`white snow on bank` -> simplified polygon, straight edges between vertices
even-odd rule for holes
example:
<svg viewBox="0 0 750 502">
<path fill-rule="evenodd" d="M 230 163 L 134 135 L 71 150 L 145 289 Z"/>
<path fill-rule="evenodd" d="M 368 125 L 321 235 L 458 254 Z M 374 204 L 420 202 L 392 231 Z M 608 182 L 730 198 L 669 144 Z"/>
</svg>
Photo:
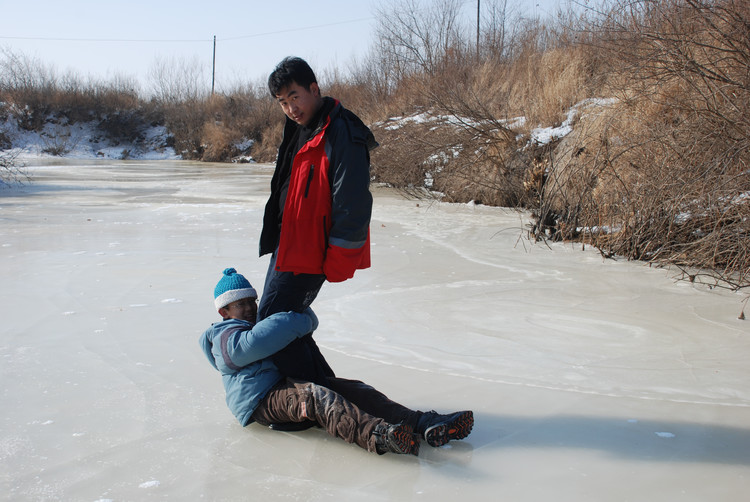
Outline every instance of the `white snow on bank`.
<svg viewBox="0 0 750 502">
<path fill-rule="evenodd" d="M 529 141 L 538 145 L 543 145 L 562 138 L 572 132 L 575 121 L 592 114 L 597 113 L 597 109 L 612 105 L 618 102 L 616 98 L 590 98 L 573 105 L 566 115 L 566 119 L 558 126 L 541 126 L 532 130 L 529 137 Z M 447 124 L 456 127 L 481 127 L 481 124 L 472 119 L 450 115 L 435 114 L 427 111 L 408 116 L 400 116 L 394 117 L 385 122 L 374 124 L 384 127 L 384 129 L 393 131 L 398 130 L 409 124 Z M 524 127 L 527 122 L 526 117 L 513 117 L 515 118 L 497 121 L 505 127 L 514 130 Z M 521 140 L 525 137 L 519 133 L 518 139 Z"/>
<path fill-rule="evenodd" d="M 563 138 L 572 132 L 576 122 L 590 116 L 597 114 L 603 108 L 618 103 L 616 98 L 590 98 L 576 104 L 567 112 L 565 120 L 558 126 L 538 127 L 533 129 L 527 134 L 521 131 L 527 124 L 527 117 L 515 117 L 508 119 L 503 119 L 493 122 L 480 123 L 470 118 L 424 111 L 407 116 L 396 116 L 385 121 L 374 124 L 374 127 L 381 127 L 389 131 L 397 131 L 410 124 L 430 125 L 432 129 L 447 125 L 456 128 L 471 129 L 480 128 L 497 133 L 498 125 L 516 132 L 516 140 L 527 146 L 531 145 L 535 146 L 546 145 L 552 142 Z M 443 166 L 459 155 L 463 149 L 462 145 L 453 145 L 448 149 L 434 154 L 424 160 L 425 177 L 422 186 L 428 189 L 432 188 L 434 184 L 434 175 L 440 172 Z"/>
<path fill-rule="evenodd" d="M 31 161 L 39 159 L 63 158 L 67 159 L 152 160 L 178 160 L 182 158 L 173 148 L 166 145 L 170 134 L 165 126 L 152 126 L 145 129 L 142 134 L 142 139 L 134 142 L 112 141 L 97 126 L 97 122 L 66 124 L 51 120 L 45 124 L 41 131 L 31 131 L 21 128 L 13 117 L 9 116 L 0 121 L 0 135 L 11 142 L 11 147 L 1 151 L 21 161 Z M 255 163 L 254 159 L 247 153 L 256 141 L 246 139 L 236 143 L 234 147 L 240 154 L 232 161 L 240 163 Z"/>
<path fill-rule="evenodd" d="M 164 146 L 169 134 L 164 126 L 153 126 L 145 129 L 143 140 L 133 143 L 114 142 L 106 138 L 103 132 L 97 128 L 97 122 L 88 122 L 68 124 L 51 121 L 47 122 L 40 131 L 31 131 L 21 128 L 13 116 L 7 116 L 0 124 L 0 131 L 11 143 L 11 148 L 6 150 L 9 154 L 22 160 L 40 158 L 113 159 L 158 160 L 180 159 L 173 148 Z"/>
<path fill-rule="evenodd" d="M 618 101 L 614 98 L 607 99 L 597 98 L 591 98 L 582 101 L 573 106 L 567 113 L 566 119 L 559 126 L 551 127 L 540 127 L 536 128 L 531 131 L 531 141 L 539 145 L 544 145 L 564 137 L 572 132 L 575 120 L 596 112 L 596 109 L 612 105 Z"/>
</svg>

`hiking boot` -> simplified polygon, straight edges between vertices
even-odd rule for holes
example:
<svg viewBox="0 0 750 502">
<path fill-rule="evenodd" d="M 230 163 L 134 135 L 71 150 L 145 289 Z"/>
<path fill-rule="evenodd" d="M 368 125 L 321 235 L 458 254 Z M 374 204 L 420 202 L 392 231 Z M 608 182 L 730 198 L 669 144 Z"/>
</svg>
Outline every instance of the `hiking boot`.
<svg viewBox="0 0 750 502">
<path fill-rule="evenodd" d="M 467 437 L 470 433 L 474 424 L 473 411 L 462 411 L 444 415 L 433 411 L 423 413 L 418 421 L 417 426 L 417 431 L 421 433 L 429 445 L 433 447 L 438 447 L 446 444 L 451 440 L 459 440 Z"/>
<path fill-rule="evenodd" d="M 377 425 L 373 433 L 375 435 L 376 453 L 381 454 L 389 452 L 393 453 L 418 455 L 419 451 L 419 436 L 415 434 L 410 426 L 402 424 L 390 425 L 386 423 L 382 423 Z"/>
</svg>

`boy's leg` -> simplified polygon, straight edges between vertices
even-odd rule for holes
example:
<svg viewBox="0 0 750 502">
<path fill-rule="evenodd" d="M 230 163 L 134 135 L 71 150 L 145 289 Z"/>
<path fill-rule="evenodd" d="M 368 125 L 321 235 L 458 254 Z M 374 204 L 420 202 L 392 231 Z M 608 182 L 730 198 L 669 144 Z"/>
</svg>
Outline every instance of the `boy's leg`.
<svg viewBox="0 0 750 502">
<path fill-rule="evenodd" d="M 360 381 L 337 378 L 328 378 L 329 386 L 368 413 L 382 418 L 390 423 L 402 423 L 407 425 L 426 440 L 430 446 L 439 447 L 453 440 L 463 439 L 470 434 L 474 423 L 473 412 L 469 410 L 442 415 L 434 411 L 423 412 L 411 410 L 391 400 L 381 392 Z"/>
<path fill-rule="evenodd" d="M 401 423 L 408 425 L 416 430 L 422 412 L 412 410 L 390 399 L 384 394 L 373 387 L 360 381 L 341 378 L 328 378 L 329 388 L 335 391 L 367 413 L 379 417 L 392 424 Z"/>
<path fill-rule="evenodd" d="M 333 390 L 313 383 L 286 378 L 273 387 L 253 414 L 253 419 L 263 425 L 269 425 L 275 423 L 314 421 L 331 435 L 342 439 L 349 443 L 354 443 L 370 452 L 379 452 L 379 435 L 375 433 L 385 430 L 389 424 L 381 418 L 370 415 Z M 418 453 L 418 442 L 412 447 L 415 451 L 405 451 L 405 453 Z"/>
</svg>

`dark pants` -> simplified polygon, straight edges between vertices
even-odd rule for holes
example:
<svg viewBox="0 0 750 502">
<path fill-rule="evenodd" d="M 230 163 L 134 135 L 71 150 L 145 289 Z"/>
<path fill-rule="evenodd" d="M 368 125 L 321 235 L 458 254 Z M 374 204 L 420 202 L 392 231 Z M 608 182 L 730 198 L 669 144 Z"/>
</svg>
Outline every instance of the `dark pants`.
<svg viewBox="0 0 750 502">
<path fill-rule="evenodd" d="M 415 428 L 421 412 L 411 410 L 389 399 L 383 394 L 372 387 L 360 381 L 332 377 L 328 379 L 329 387 L 285 377 L 272 388 L 252 415 L 253 419 L 262 425 L 268 425 L 280 423 L 300 423 L 310 420 L 323 428 L 331 435 L 342 439 L 349 443 L 355 443 L 368 451 L 375 452 L 375 439 L 372 434 L 376 426 L 384 422 L 390 424 L 405 423 Z"/>
<path fill-rule="evenodd" d="M 271 257 L 267 273 L 262 297 L 258 309 L 258 321 L 275 313 L 292 311 L 301 312 L 311 305 L 321 288 L 325 280 L 325 276 L 321 274 L 295 274 L 291 272 L 280 272 L 275 269 L 278 249 Z M 272 360 L 281 372 L 285 376 L 318 383 L 322 385 L 327 385 L 327 378 L 335 375 L 320 351 L 311 334 L 292 342 L 283 349 L 272 356 Z"/>
</svg>

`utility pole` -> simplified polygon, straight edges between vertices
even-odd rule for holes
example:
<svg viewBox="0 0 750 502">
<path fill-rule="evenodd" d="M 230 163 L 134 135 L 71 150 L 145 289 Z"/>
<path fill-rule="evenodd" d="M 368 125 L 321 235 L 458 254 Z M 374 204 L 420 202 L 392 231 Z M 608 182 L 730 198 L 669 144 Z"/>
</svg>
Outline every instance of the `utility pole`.
<svg viewBox="0 0 750 502">
<path fill-rule="evenodd" d="M 214 34 L 213 41 L 213 52 L 212 73 L 212 89 L 211 94 L 213 95 L 214 94 L 215 82 L 215 78 L 216 56 L 216 37 Z"/>
<path fill-rule="evenodd" d="M 480 0 L 477 0 L 477 17 L 476 38 L 476 44 L 477 62 L 479 59 L 479 53 L 480 47 L 479 49 L 480 33 Z"/>
</svg>

